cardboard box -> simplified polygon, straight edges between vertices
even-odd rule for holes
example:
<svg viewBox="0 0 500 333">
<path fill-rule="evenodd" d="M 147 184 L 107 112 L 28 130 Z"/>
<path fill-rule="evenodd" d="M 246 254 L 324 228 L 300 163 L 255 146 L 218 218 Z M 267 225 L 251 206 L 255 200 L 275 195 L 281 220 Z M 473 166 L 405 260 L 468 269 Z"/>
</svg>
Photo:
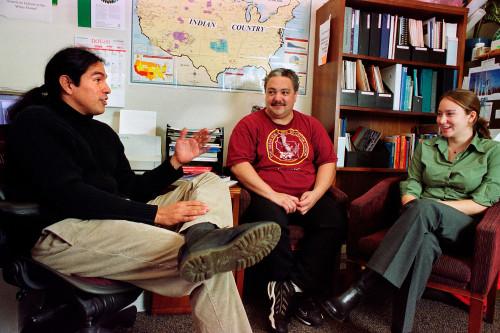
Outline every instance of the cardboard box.
<svg viewBox="0 0 500 333">
<path fill-rule="evenodd" d="M 446 50 L 442 49 L 437 49 L 429 48 L 429 61 L 427 62 L 438 64 L 445 64 L 446 62 Z"/>
<path fill-rule="evenodd" d="M 425 62 L 425 63 L 429 62 L 429 49 L 426 47 L 412 47 L 411 54 L 411 60 L 417 62 Z"/>
<path fill-rule="evenodd" d="M 405 60 L 409 61 L 411 58 L 411 50 L 410 46 L 400 45 L 396 45 L 395 50 L 394 60 Z"/>
<path fill-rule="evenodd" d="M 387 168 L 389 161 L 389 151 L 379 151 L 361 152 L 355 151 L 357 152 L 346 152 L 344 166 L 347 167 L 368 167 L 383 168 Z"/>
<path fill-rule="evenodd" d="M 357 101 L 357 95 L 356 90 L 344 89 L 342 89 L 341 92 L 340 105 L 349 106 L 357 106 L 358 102 Z"/>
<path fill-rule="evenodd" d="M 375 92 L 373 92 L 357 90 L 357 106 L 360 107 L 375 108 L 376 106 Z"/>
<path fill-rule="evenodd" d="M 376 108 L 385 109 L 393 109 L 393 95 L 388 93 L 376 93 L 375 100 L 375 102 Z"/>
</svg>

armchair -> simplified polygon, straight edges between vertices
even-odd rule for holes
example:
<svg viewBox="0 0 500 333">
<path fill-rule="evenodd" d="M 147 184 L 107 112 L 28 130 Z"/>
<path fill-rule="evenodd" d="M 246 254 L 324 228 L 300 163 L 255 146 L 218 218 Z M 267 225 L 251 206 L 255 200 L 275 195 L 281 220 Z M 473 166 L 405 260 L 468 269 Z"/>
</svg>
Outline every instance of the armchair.
<svg viewBox="0 0 500 333">
<path fill-rule="evenodd" d="M 88 278 L 65 275 L 31 259 L 28 254 L 20 253 L 18 243 L 27 235 L 19 235 L 19 225 L 26 223 L 35 223 L 40 211 L 36 203 L 16 203 L 7 201 L 2 189 L 4 182 L 5 161 L 4 156 L 8 125 L 0 125 L 0 264 L 4 280 L 8 283 L 21 288 L 16 296 L 19 303 L 19 329 L 20 333 L 41 332 L 80 332 L 84 333 L 99 332 L 111 332 L 112 327 L 119 325 L 125 327 L 133 327 L 137 310 L 135 306 L 122 310 L 126 306 L 134 301 L 143 290 L 129 284 L 102 278 Z"/>
<path fill-rule="evenodd" d="M 500 268 L 500 201 L 487 210 L 481 221 L 476 228 L 475 242 L 473 255 L 469 257 L 461 257 L 443 254 L 433 268 L 432 273 L 427 283 L 427 287 L 470 298 L 469 321 L 468 333 L 480 333 L 483 316 L 483 304 L 487 303 L 485 321 L 490 323 L 494 321 L 495 300 Z M 363 195 L 351 202 L 349 212 L 350 217 L 347 242 L 347 259 L 349 264 L 365 265 L 380 243 L 388 229 L 397 218 L 401 206 L 399 190 L 399 183 L 404 177 L 384 179 Z"/>
</svg>

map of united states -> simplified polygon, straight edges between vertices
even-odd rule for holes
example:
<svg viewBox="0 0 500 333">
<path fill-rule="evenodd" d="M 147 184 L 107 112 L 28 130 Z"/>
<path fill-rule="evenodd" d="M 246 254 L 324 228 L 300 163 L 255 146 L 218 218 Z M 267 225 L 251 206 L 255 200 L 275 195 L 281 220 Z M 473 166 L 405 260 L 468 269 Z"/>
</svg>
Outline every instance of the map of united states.
<svg viewBox="0 0 500 333">
<path fill-rule="evenodd" d="M 292 11 L 299 5 L 299 0 L 277 0 L 273 1 L 265 0 L 254 1 L 234 0 L 206 0 L 202 1 L 192 0 L 166 1 L 154 0 L 137 0 L 137 14 L 141 31 L 150 41 L 152 45 L 175 57 L 187 56 L 195 68 L 205 68 L 212 82 L 216 82 L 219 74 L 229 69 L 238 69 L 247 66 L 262 68 L 267 72 L 271 71 L 270 64 L 270 59 L 284 43 L 284 28 L 289 20 L 294 18 Z M 144 75 L 154 75 L 149 71 L 143 71 Z M 142 68 L 135 63 L 136 68 Z"/>
</svg>

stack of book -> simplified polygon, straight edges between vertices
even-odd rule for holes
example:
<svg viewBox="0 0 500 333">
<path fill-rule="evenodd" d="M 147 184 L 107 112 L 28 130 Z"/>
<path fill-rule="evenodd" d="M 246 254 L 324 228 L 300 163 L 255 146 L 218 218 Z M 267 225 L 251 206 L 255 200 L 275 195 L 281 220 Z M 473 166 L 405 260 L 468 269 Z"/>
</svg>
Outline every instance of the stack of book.
<svg viewBox="0 0 500 333">
<path fill-rule="evenodd" d="M 398 135 L 388 136 L 383 139 L 386 148 L 389 152 L 389 157 L 388 168 L 401 169 L 407 169 L 412 158 L 415 150 L 418 144 L 424 140 L 425 140 L 436 136 L 440 134 L 427 133 L 423 134 L 407 133 Z"/>
<path fill-rule="evenodd" d="M 184 174 L 199 174 L 212 171 L 212 167 L 210 166 L 205 166 L 187 165 L 183 165 L 182 168 Z"/>
<path fill-rule="evenodd" d="M 208 151 L 194 159 L 193 161 L 215 162 L 218 161 L 218 154 L 221 150 L 221 148 L 220 144 L 212 143 L 206 143 L 209 147 Z M 169 156 L 173 155 L 174 150 L 175 152 L 175 147 L 176 141 L 174 141 L 169 144 Z"/>
<path fill-rule="evenodd" d="M 205 172 L 201 172 L 199 173 L 190 173 L 183 176 L 174 182 L 172 185 L 179 186 L 194 179 L 194 178 Z M 225 183 L 228 187 L 235 185 L 237 182 L 236 180 L 232 180 L 230 176 L 226 175 L 218 175 Z"/>
</svg>

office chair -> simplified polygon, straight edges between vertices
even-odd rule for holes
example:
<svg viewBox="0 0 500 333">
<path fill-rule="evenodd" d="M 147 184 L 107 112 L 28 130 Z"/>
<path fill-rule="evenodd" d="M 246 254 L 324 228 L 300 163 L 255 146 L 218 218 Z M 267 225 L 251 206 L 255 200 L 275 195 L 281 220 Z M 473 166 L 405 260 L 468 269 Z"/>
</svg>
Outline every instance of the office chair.
<svg viewBox="0 0 500 333">
<path fill-rule="evenodd" d="M 101 278 L 87 278 L 63 274 L 31 259 L 29 254 L 21 252 L 19 243 L 28 236 L 20 232 L 22 224 L 36 223 L 40 217 L 38 204 L 34 203 L 16 203 L 8 201 L 3 190 L 5 175 L 5 145 L 9 125 L 0 125 L 0 266 L 2 270 L 4 281 L 20 288 L 16 296 L 19 303 L 19 332 L 24 333 L 48 333 L 61 332 L 100 333 L 111 332 L 115 326 L 132 327 L 135 321 L 137 310 L 135 306 L 123 309 L 138 297 L 142 290 L 130 284 Z"/>
</svg>

